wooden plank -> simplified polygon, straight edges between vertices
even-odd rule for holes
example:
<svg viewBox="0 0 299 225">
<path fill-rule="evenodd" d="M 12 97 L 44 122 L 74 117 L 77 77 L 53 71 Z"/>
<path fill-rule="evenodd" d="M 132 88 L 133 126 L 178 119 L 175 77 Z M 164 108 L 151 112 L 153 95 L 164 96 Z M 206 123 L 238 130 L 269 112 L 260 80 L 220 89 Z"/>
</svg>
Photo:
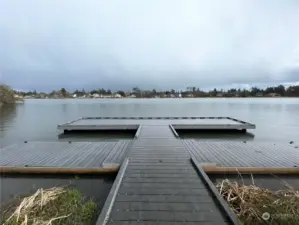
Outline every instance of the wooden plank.
<svg viewBox="0 0 299 225">
<path fill-rule="evenodd" d="M 179 169 L 171 168 L 173 169 L 167 168 L 156 168 L 158 167 L 152 168 L 140 168 L 136 167 L 134 168 L 128 168 L 127 171 L 129 173 L 136 173 L 138 170 L 138 174 L 139 172 L 156 173 L 177 173 L 175 174 L 182 173 L 196 173 L 193 169 L 187 168 Z"/>
<path fill-rule="evenodd" d="M 154 160 L 158 158 L 159 159 L 164 159 L 166 161 L 178 161 L 185 162 L 190 160 L 190 156 L 176 156 L 176 155 L 169 157 L 165 156 L 161 156 L 157 155 L 155 156 L 139 155 L 141 156 L 130 155 L 131 158 L 135 160 L 136 163 L 136 161 L 143 162 L 151 162 L 152 159 L 154 159 Z"/>
<path fill-rule="evenodd" d="M 129 164 L 128 169 L 147 169 L 145 170 L 149 169 L 153 169 L 168 170 L 176 170 L 180 169 L 185 170 L 190 170 L 190 167 L 183 166 L 177 165 L 179 166 L 171 165 L 162 165 L 158 166 L 148 165 L 149 166 L 143 165 L 145 166 L 141 165 L 140 166 L 134 165 L 130 165 Z"/>
<path fill-rule="evenodd" d="M 197 184 L 191 183 L 193 184 L 179 183 L 175 183 L 177 184 L 171 183 L 136 183 L 130 182 L 132 183 L 123 183 L 122 182 L 121 187 L 136 188 L 164 188 L 168 189 L 175 188 L 192 189 L 202 189 L 202 188 L 206 189 L 206 186 L 203 184 Z"/>
<path fill-rule="evenodd" d="M 176 211 L 171 212 L 165 211 L 166 212 L 156 211 L 126 211 L 128 212 L 114 210 L 113 212 L 112 210 L 111 217 L 112 217 L 114 221 L 148 221 L 157 221 L 178 222 L 193 222 L 214 221 L 224 221 L 221 215 L 217 213 L 203 212 L 174 212 Z"/>
<path fill-rule="evenodd" d="M 152 188 L 132 188 L 122 187 L 119 191 L 118 193 L 120 194 L 133 195 L 193 195 L 191 196 L 198 195 L 207 195 L 210 193 L 205 189 L 185 189 L 173 187 L 172 189 L 164 189 L 156 188 L 158 189 Z"/>
<path fill-rule="evenodd" d="M 190 178 L 198 178 L 198 175 L 194 173 L 190 174 L 186 173 L 177 174 L 167 173 L 169 174 L 153 173 L 130 173 L 126 175 L 125 174 L 125 178 L 173 178 L 182 179 L 187 177 Z"/>
<path fill-rule="evenodd" d="M 142 151 L 136 152 L 132 152 L 131 150 L 130 155 L 130 156 L 135 157 L 141 157 L 146 156 L 151 158 L 149 159 L 158 159 L 159 157 L 167 159 L 168 158 L 178 158 L 183 157 L 181 158 L 189 157 L 190 159 L 190 154 L 185 154 L 179 153 L 175 151 L 171 151 L 163 152 L 159 151 L 143 152 Z M 133 157 L 132 159 L 134 159 Z"/>
<path fill-rule="evenodd" d="M 130 157 L 135 157 L 133 158 L 132 158 L 132 162 L 138 161 L 139 160 L 134 158 L 143 157 L 149 157 L 148 160 L 152 160 L 153 161 L 159 159 L 159 158 L 168 159 L 179 158 L 177 159 L 183 158 L 183 159 L 187 157 L 190 158 L 190 154 L 186 153 L 182 154 L 183 153 L 179 153 L 175 151 L 168 152 L 170 151 L 164 152 L 159 151 L 147 152 L 143 152 L 139 151 L 134 152 L 130 151 Z"/>
<path fill-rule="evenodd" d="M 130 182 L 137 183 L 175 183 L 196 184 L 202 184 L 202 181 L 197 178 L 186 178 L 182 179 L 172 178 L 129 178 L 127 177 L 123 179 L 123 183 L 132 183 Z"/>
<path fill-rule="evenodd" d="M 197 173 L 193 170 L 188 169 L 182 170 L 169 170 L 151 169 L 128 169 L 127 171 L 128 173 L 126 174 L 181 174 L 188 175 L 186 174 L 193 175 L 197 175 Z"/>
<path fill-rule="evenodd" d="M 117 211 L 180 211 L 193 212 L 197 211 L 206 212 L 217 212 L 218 210 L 217 206 L 212 202 L 205 202 L 200 204 L 194 203 L 181 203 L 173 202 L 175 203 L 159 202 L 153 202 L 149 203 L 141 202 L 116 202 L 113 208 Z"/>
<path fill-rule="evenodd" d="M 108 174 L 116 174 L 119 170 L 119 166 L 116 165 L 116 167 L 104 168 L 69 168 L 63 167 L 65 168 L 53 167 L 4 167 L 0 167 L 0 174 L 50 174 L 54 175 L 57 174 L 90 174 L 88 175 L 95 174 L 103 174 L 101 175 Z"/>
<path fill-rule="evenodd" d="M 173 195 L 175 196 L 167 195 L 118 195 L 116 199 L 116 202 L 162 202 L 169 203 L 176 202 L 185 203 L 196 202 L 200 203 L 205 202 L 213 202 L 213 201 L 210 195 L 200 196 L 196 195 L 192 196 L 190 195 L 186 196 L 182 195 Z"/>
<path fill-rule="evenodd" d="M 130 166 L 134 166 L 147 167 L 167 166 L 167 167 L 172 166 L 175 164 L 176 166 L 188 167 L 188 163 L 187 159 L 186 161 L 179 160 L 173 161 L 168 162 L 165 160 L 160 159 L 155 162 L 136 162 L 130 163 Z"/>
</svg>

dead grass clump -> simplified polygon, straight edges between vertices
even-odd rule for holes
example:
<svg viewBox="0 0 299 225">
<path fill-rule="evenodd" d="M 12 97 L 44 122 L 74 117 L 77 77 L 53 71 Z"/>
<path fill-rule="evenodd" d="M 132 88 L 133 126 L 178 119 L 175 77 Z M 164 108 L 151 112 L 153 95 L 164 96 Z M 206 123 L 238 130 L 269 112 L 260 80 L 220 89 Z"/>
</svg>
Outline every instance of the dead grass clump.
<svg viewBox="0 0 299 225">
<path fill-rule="evenodd" d="M 263 224 L 299 224 L 299 192 L 288 186 L 285 190 L 274 192 L 270 190 L 258 187 L 254 185 L 241 185 L 236 182 L 232 182 L 226 179 L 222 181 L 223 182 L 216 185 L 216 186 L 220 193 L 223 197 L 228 203 L 232 209 L 244 224 L 256 224 L 254 225 Z"/>
<path fill-rule="evenodd" d="M 96 211 L 96 204 L 91 201 L 86 201 L 80 192 L 74 189 L 70 189 L 58 187 L 48 189 L 39 189 L 32 195 L 19 200 L 17 205 L 7 205 L 5 209 L 1 213 L 4 219 L 3 225 L 49 225 L 72 224 L 77 225 L 82 224 L 90 224 Z"/>
</svg>

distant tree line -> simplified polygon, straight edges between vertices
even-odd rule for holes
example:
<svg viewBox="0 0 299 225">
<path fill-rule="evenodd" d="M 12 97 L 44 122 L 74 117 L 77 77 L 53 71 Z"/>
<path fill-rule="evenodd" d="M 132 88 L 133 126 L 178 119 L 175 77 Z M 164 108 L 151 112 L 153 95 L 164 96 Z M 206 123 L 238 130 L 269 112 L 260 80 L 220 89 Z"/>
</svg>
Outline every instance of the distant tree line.
<svg viewBox="0 0 299 225">
<path fill-rule="evenodd" d="M 292 86 L 286 87 L 282 85 L 277 85 L 279 86 L 268 87 L 264 89 L 256 87 L 252 87 L 251 89 L 237 89 L 233 88 L 226 90 L 213 88 L 215 89 L 208 91 L 204 91 L 197 87 L 187 87 L 185 91 L 180 91 L 172 89 L 168 90 L 158 91 L 156 89 L 148 90 L 144 90 L 138 87 L 134 87 L 129 91 L 117 90 L 119 91 L 112 91 L 108 89 L 101 88 L 88 91 L 84 89 L 72 91 L 67 91 L 65 87 L 58 90 L 54 90 L 49 93 L 32 91 L 26 92 L 19 92 L 15 91 L 16 94 L 23 96 L 33 96 L 37 98 L 52 97 L 67 98 L 76 96 L 77 97 L 91 97 L 95 95 L 104 96 L 114 96 L 117 94 L 122 97 L 150 98 L 185 97 L 299 97 L 299 85 Z"/>
</svg>

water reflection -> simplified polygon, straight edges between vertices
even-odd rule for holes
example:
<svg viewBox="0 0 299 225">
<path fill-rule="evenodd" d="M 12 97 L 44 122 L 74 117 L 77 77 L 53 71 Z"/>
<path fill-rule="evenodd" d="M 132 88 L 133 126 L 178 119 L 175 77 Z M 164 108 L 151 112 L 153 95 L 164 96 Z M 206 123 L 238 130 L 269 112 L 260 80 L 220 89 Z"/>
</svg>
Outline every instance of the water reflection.
<svg viewBox="0 0 299 225">
<path fill-rule="evenodd" d="M 11 124 L 14 124 L 14 121 L 16 117 L 16 105 L 12 104 L 8 104 L 10 105 L 4 105 L 0 107 L 0 130 L 3 131 L 5 130 L 7 126 L 11 126 Z"/>
<path fill-rule="evenodd" d="M 133 139 L 135 135 L 136 131 L 137 130 L 118 130 L 90 131 L 85 131 L 81 130 L 83 131 L 70 131 L 61 133 L 58 135 L 58 139 L 66 141 L 99 141 L 108 140 L 127 139 Z"/>
<path fill-rule="evenodd" d="M 17 108 L 15 104 L 10 104 L 6 105 L 2 105 L 0 108 L 0 117 L 1 125 L 5 123 L 8 123 L 12 121 L 16 116 L 16 108 Z"/>
<path fill-rule="evenodd" d="M 210 140 L 229 140 L 244 141 L 248 141 L 253 140 L 255 136 L 253 133 L 247 132 L 243 133 L 242 131 L 236 130 L 176 130 L 180 137 L 180 138 L 185 139 L 191 139 Z"/>
</svg>

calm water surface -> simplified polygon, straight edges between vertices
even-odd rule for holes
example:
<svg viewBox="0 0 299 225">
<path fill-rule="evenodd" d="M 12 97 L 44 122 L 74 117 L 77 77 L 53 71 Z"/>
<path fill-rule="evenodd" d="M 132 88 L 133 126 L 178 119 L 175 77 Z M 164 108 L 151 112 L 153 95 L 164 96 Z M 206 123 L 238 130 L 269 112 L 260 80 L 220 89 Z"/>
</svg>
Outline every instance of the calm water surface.
<svg viewBox="0 0 299 225">
<path fill-rule="evenodd" d="M 19 104 L 14 107 L 2 107 L 0 110 L 0 146 L 2 147 L 16 142 L 31 141 L 52 141 L 59 140 L 57 128 L 57 124 L 65 122 L 83 116 L 230 116 L 256 124 L 257 128 L 252 133 L 254 136 L 253 141 L 287 142 L 292 141 L 299 142 L 299 98 L 248 99 L 231 99 L 210 99 L 206 98 L 204 99 L 106 99 L 88 100 L 82 99 L 74 100 L 70 99 L 64 100 L 26 100 L 24 104 Z"/>
</svg>

